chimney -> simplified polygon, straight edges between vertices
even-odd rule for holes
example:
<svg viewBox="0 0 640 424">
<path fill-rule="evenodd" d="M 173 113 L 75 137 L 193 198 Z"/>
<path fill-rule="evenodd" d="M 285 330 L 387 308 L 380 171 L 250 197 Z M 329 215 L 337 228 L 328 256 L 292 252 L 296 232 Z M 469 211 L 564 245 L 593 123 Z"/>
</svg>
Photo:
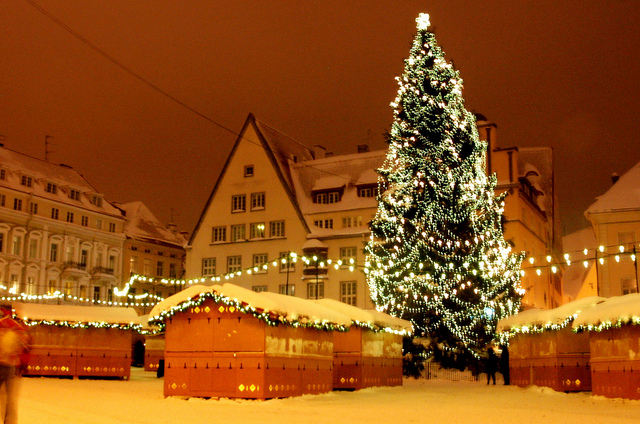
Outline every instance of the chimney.
<svg viewBox="0 0 640 424">
<path fill-rule="evenodd" d="M 326 157 L 326 148 L 320 145 L 316 144 L 317 145 L 314 145 L 313 153 L 314 159 L 321 159 Z"/>
<path fill-rule="evenodd" d="M 357 153 L 366 153 L 370 151 L 369 145 L 367 144 L 359 144 L 357 147 Z"/>
<path fill-rule="evenodd" d="M 618 173 L 614 172 L 611 175 L 612 184 L 614 184 L 619 180 L 619 176 Z"/>
<path fill-rule="evenodd" d="M 173 223 L 169 223 L 168 225 L 167 223 L 167 229 L 173 234 L 177 234 L 177 225 Z"/>
</svg>

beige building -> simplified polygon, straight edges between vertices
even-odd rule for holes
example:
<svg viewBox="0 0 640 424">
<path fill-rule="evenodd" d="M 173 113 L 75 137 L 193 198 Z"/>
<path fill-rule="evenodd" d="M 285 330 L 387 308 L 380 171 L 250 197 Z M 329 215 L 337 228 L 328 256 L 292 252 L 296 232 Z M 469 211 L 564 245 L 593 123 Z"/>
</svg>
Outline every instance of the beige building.
<svg viewBox="0 0 640 424">
<path fill-rule="evenodd" d="M 122 289 L 115 294 L 121 294 L 128 303 L 133 305 L 140 315 L 144 315 L 158 302 L 182 289 L 182 285 L 175 283 L 184 277 L 184 266 L 186 239 L 184 233 L 178 233 L 174 225 L 164 226 L 141 201 L 123 204 L 115 202 L 114 205 L 121 210 L 126 219 L 124 229 L 125 239 L 123 249 L 123 280 Z"/>
<path fill-rule="evenodd" d="M 385 152 L 368 152 L 366 147 L 356 154 L 332 157 L 319 146 L 312 150 L 289 138 L 249 115 L 218 179 L 187 247 L 186 279 L 227 275 L 233 276 L 228 281 L 254 290 L 287 293 L 306 298 L 332 298 L 364 308 L 372 307 L 362 269 L 364 260 L 363 249 L 368 236 L 368 223 L 376 211 L 375 191 L 377 178 L 374 170 L 382 163 Z"/>
<path fill-rule="evenodd" d="M 124 236 L 123 229 L 125 221 L 120 211 L 111 204 L 76 171 L 66 165 L 55 165 L 1 146 L 0 151 L 0 296 L 3 300 L 30 299 L 44 302 L 84 304 L 108 304 L 114 300 L 114 289 L 121 284 Z"/>
<path fill-rule="evenodd" d="M 597 277 L 597 292 L 599 296 L 608 297 L 638 292 L 638 269 L 636 257 L 640 227 L 640 162 L 618 179 L 615 179 L 613 186 L 601 196 L 586 210 L 585 215 L 592 225 L 596 240 L 597 248 L 590 253 L 594 257 Z"/>
<path fill-rule="evenodd" d="M 480 138 L 488 142 L 487 169 L 489 174 L 496 173 L 497 178 L 496 193 L 507 192 L 504 211 L 504 237 L 512 244 L 515 252 L 525 252 L 526 257 L 522 265 L 524 272 L 521 283 L 525 291 L 522 303 L 525 308 L 534 307 L 542 309 L 550 309 L 559 306 L 563 303 L 561 279 L 563 270 L 560 266 L 556 253 L 562 251 L 562 242 L 559 232 L 558 216 L 553 184 L 553 151 L 549 148 L 522 148 L 516 147 L 504 148 L 498 147 L 496 125 L 487 121 L 479 114 L 478 127 Z"/>
</svg>

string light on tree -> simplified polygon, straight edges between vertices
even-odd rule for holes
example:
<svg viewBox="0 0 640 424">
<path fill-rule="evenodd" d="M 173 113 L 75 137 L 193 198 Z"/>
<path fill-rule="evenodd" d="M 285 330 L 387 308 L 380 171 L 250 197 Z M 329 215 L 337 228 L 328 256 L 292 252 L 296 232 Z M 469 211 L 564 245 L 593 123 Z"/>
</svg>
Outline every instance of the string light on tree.
<svg viewBox="0 0 640 424">
<path fill-rule="evenodd" d="M 371 224 L 371 238 L 366 247 L 368 265 L 365 272 L 373 299 L 379 310 L 410 320 L 428 342 L 430 350 L 443 362 L 460 362 L 473 357 L 478 358 L 481 351 L 494 336 L 497 321 L 518 311 L 523 292 L 519 285 L 521 256 L 514 254 L 503 236 L 501 222 L 504 198 L 494 195 L 495 177 L 486 177 L 484 162 L 486 144 L 479 139 L 474 115 L 464 109 L 462 94 L 462 82 L 457 71 L 446 60 L 431 31 L 429 15 L 421 14 L 417 20 L 417 34 L 401 77 L 396 78 L 399 86 L 396 99 L 391 103 L 394 113 L 386 159 L 378 171 L 380 195 L 377 213 Z"/>
</svg>

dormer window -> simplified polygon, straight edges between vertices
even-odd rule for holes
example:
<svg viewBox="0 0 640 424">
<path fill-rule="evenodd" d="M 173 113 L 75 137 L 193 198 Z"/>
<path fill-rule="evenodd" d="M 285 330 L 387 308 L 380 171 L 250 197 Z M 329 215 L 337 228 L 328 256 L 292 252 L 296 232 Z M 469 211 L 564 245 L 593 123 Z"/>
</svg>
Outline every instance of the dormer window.
<svg viewBox="0 0 640 424">
<path fill-rule="evenodd" d="M 6 170 L 4 169 L 0 169 L 0 180 L 6 180 Z"/>
<path fill-rule="evenodd" d="M 93 195 L 91 198 L 91 203 L 96 206 L 98 207 L 102 207 L 102 197 Z"/>
<path fill-rule="evenodd" d="M 322 192 L 318 192 L 314 194 L 314 203 L 323 204 L 330 204 L 340 202 L 341 198 L 342 191 L 324 191 Z"/>
<path fill-rule="evenodd" d="M 367 185 L 358 185 L 357 188 L 358 197 L 365 198 L 371 198 L 375 197 L 377 189 L 377 184 L 369 184 Z"/>
<path fill-rule="evenodd" d="M 254 175 L 254 166 L 252 165 L 246 165 L 244 169 L 244 176 L 247 177 L 253 177 Z"/>
<path fill-rule="evenodd" d="M 52 194 L 57 194 L 58 190 L 58 186 L 56 184 L 49 182 L 48 182 L 45 187 L 45 191 Z"/>
<path fill-rule="evenodd" d="M 28 187 L 33 187 L 33 179 L 31 176 L 23 175 L 22 174 L 21 181 L 21 185 Z"/>
<path fill-rule="evenodd" d="M 75 200 L 79 201 L 80 199 L 80 191 L 75 189 L 70 189 L 69 192 L 69 198 L 73 199 L 71 200 Z"/>
</svg>

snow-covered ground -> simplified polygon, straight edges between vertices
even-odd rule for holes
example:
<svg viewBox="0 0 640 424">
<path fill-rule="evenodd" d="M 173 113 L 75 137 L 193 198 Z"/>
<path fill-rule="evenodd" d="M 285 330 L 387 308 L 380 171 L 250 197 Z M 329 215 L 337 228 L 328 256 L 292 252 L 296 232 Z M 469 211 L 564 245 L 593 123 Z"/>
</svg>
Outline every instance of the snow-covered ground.
<svg viewBox="0 0 640 424">
<path fill-rule="evenodd" d="M 487 386 L 485 382 L 474 382 L 406 379 L 402 387 L 374 388 L 351 392 L 338 392 L 264 401 L 236 400 L 228 399 L 164 398 L 162 383 L 154 374 L 134 367 L 130 381 L 36 378 L 22 378 L 20 382 L 19 419 L 20 424 L 130 424 L 194 423 L 327 424 L 346 423 L 353 424 L 392 423 L 477 423 L 490 422 L 575 424 L 620 424 L 640 422 L 640 401 L 595 397 L 587 393 L 566 394 L 539 387 L 520 388 L 513 386 L 495 385 Z"/>
</svg>

